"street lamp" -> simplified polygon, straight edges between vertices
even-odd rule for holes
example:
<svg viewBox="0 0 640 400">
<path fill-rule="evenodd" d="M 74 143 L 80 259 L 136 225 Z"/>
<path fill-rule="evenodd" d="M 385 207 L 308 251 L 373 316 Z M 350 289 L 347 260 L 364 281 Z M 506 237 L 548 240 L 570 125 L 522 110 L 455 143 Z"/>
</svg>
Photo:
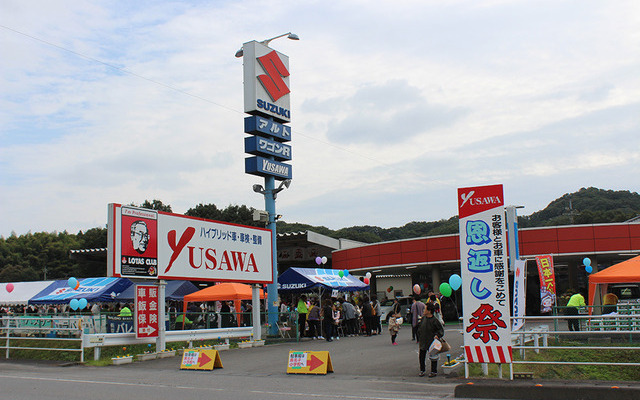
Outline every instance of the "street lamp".
<svg viewBox="0 0 640 400">
<path fill-rule="evenodd" d="M 258 43 L 264 44 L 262 45 L 268 46 L 270 42 L 274 40 L 282 37 L 287 36 L 288 39 L 295 40 L 299 40 L 299 36 L 295 34 L 290 32 L 287 32 L 287 33 L 273 37 L 274 38 L 267 39 L 260 42 Z M 235 58 L 239 58 L 243 56 L 243 50 L 241 47 L 235 54 Z"/>
</svg>

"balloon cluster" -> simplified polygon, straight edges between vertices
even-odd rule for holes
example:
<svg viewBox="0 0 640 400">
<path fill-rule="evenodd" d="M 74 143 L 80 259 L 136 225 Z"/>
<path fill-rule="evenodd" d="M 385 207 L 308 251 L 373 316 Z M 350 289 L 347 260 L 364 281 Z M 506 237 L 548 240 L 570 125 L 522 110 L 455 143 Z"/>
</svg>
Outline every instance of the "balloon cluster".
<svg viewBox="0 0 640 400">
<path fill-rule="evenodd" d="M 462 284 L 462 279 L 458 274 L 454 274 L 449 277 L 449 282 L 444 282 L 439 286 L 439 290 L 442 295 L 446 297 L 450 297 L 454 291 L 458 290 Z"/>
<path fill-rule="evenodd" d="M 344 277 L 348 277 L 349 275 L 349 271 L 345 269 L 346 270 L 340 270 L 338 273 L 339 277 L 343 278 Z"/>
<path fill-rule="evenodd" d="M 593 270 L 593 268 L 591 265 L 591 260 L 587 257 L 586 256 L 583 260 L 583 263 L 585 267 L 586 272 L 590 274 Z"/>
<path fill-rule="evenodd" d="M 363 280 L 366 285 L 369 285 L 370 283 L 370 279 L 372 275 L 370 272 L 367 272 L 365 275 L 365 276 L 364 280 Z"/>
<path fill-rule="evenodd" d="M 80 309 L 81 310 L 87 307 L 88 303 L 88 301 L 84 298 L 77 299 L 73 298 L 75 299 L 71 299 L 69 305 L 72 310 L 76 310 Z"/>
<path fill-rule="evenodd" d="M 315 261 L 317 265 L 324 264 L 326 264 L 328 260 L 326 256 L 321 257 L 319 256 L 315 258 Z"/>
<path fill-rule="evenodd" d="M 393 286 L 389 286 L 387 289 L 387 293 L 388 291 L 389 293 L 393 291 Z"/>
</svg>

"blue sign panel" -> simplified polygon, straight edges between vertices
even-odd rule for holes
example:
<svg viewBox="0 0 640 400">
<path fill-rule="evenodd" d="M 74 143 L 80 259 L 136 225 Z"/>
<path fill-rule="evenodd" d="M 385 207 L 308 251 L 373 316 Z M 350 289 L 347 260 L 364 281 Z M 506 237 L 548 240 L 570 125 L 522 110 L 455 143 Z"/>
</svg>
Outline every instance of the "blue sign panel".
<svg viewBox="0 0 640 400">
<path fill-rule="evenodd" d="M 291 140 L 291 127 L 260 116 L 245 117 L 245 133 L 253 134 L 261 136 L 271 137 L 280 142 L 287 142 Z"/>
<path fill-rule="evenodd" d="M 259 136 L 251 136 L 245 138 L 245 152 L 254 155 L 263 155 L 272 156 L 279 161 L 291 160 L 291 146 Z"/>
<path fill-rule="evenodd" d="M 277 180 L 284 180 L 292 178 L 292 166 L 290 165 L 267 159 L 262 157 L 254 156 L 245 159 L 245 173 L 261 176 L 272 176 Z"/>
</svg>

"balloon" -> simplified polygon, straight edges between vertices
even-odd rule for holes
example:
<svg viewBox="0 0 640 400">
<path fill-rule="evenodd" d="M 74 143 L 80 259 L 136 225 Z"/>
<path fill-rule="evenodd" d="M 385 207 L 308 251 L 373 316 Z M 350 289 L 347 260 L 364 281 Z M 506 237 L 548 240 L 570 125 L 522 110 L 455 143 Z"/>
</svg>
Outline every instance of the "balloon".
<svg viewBox="0 0 640 400">
<path fill-rule="evenodd" d="M 413 286 L 413 290 L 415 294 L 419 295 L 421 292 L 420 286 L 417 284 L 416 284 Z"/>
<path fill-rule="evenodd" d="M 322 264 L 326 264 L 328 260 L 326 256 L 323 256 L 321 259 Z"/>
<path fill-rule="evenodd" d="M 345 269 L 343 272 L 345 277 L 348 276 L 349 276 L 349 271 Z"/>
<path fill-rule="evenodd" d="M 387 287 L 387 292 L 389 292 L 389 294 L 392 290 L 392 289 L 390 286 L 388 289 Z"/>
<path fill-rule="evenodd" d="M 591 265 L 591 260 L 587 257 L 586 256 L 583 260 L 583 264 L 587 267 Z"/>
<path fill-rule="evenodd" d="M 68 286 L 75 290 L 77 287 L 79 282 L 78 282 L 76 278 L 72 277 L 70 278 L 69 278 L 67 282 Z"/>
<path fill-rule="evenodd" d="M 6 286 L 6 288 L 7 292 L 11 293 L 14 289 L 14 287 L 13 283 L 8 283 Z"/>
<path fill-rule="evenodd" d="M 86 298 L 81 298 L 80 300 L 79 298 L 78 305 L 79 309 L 83 309 L 87 307 L 88 302 L 87 302 Z"/>
<path fill-rule="evenodd" d="M 71 299 L 69 304 L 71 309 L 73 310 L 77 310 L 79 306 L 79 300 L 77 299 Z"/>
<path fill-rule="evenodd" d="M 392 290 L 395 288 L 392 286 L 388 287 Z"/>
<path fill-rule="evenodd" d="M 462 281 L 461 277 L 457 274 L 454 274 L 450 276 L 449 280 L 449 284 L 454 291 L 457 290 L 461 287 Z"/>
<path fill-rule="evenodd" d="M 344 277 L 344 274 L 343 270 L 340 270 L 338 273 L 339 277 L 342 277 L 340 278 Z"/>
<path fill-rule="evenodd" d="M 322 258 L 318 256 L 318 257 L 315 258 L 315 261 L 317 265 L 320 265 L 322 262 Z"/>
<path fill-rule="evenodd" d="M 367 277 L 364 278 L 364 283 L 367 285 L 369 285 L 370 281 L 371 280 Z"/>
<path fill-rule="evenodd" d="M 440 287 L 439 285 L 439 290 L 442 295 L 446 297 L 447 297 L 451 296 L 452 292 L 452 288 L 451 288 L 450 284 L 445 282 L 446 283 L 441 283 Z"/>
<path fill-rule="evenodd" d="M 586 266 L 585 269 L 587 273 L 592 273 L 593 269 L 592 266 L 588 265 L 590 266 Z"/>
<path fill-rule="evenodd" d="M 367 272 L 365 275 L 366 278 L 369 279 L 370 279 L 372 275 L 371 274 L 370 272 Z"/>
</svg>

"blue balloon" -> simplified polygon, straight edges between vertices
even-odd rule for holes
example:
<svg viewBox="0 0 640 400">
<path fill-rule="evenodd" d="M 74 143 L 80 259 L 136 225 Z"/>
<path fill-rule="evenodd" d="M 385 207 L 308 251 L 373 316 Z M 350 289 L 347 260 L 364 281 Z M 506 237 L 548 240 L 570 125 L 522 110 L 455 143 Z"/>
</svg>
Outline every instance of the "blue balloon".
<svg viewBox="0 0 640 400">
<path fill-rule="evenodd" d="M 77 299 L 71 299 L 69 304 L 71 309 L 73 310 L 77 310 L 79 306 L 79 300 Z"/>
<path fill-rule="evenodd" d="M 345 269 L 344 272 L 343 271 L 345 277 L 349 276 L 349 271 Z"/>
<path fill-rule="evenodd" d="M 462 279 L 461 278 L 458 274 L 454 274 L 450 276 L 449 280 L 449 284 L 453 290 L 457 290 L 461 287 L 462 283 Z"/>
<path fill-rule="evenodd" d="M 587 267 L 591 265 L 591 260 L 587 257 L 586 256 L 583 260 L 583 264 Z"/>
<path fill-rule="evenodd" d="M 83 309 L 87 307 L 88 302 L 87 302 L 86 298 L 81 298 L 80 300 L 79 298 L 78 305 L 79 309 Z"/>
<path fill-rule="evenodd" d="M 592 273 L 593 269 L 592 266 L 588 265 L 590 266 L 586 266 L 585 269 L 587 273 Z"/>
<path fill-rule="evenodd" d="M 75 289 L 77 286 L 78 282 L 76 278 L 72 277 L 70 278 L 69 278 L 67 283 L 70 288 Z"/>
</svg>

